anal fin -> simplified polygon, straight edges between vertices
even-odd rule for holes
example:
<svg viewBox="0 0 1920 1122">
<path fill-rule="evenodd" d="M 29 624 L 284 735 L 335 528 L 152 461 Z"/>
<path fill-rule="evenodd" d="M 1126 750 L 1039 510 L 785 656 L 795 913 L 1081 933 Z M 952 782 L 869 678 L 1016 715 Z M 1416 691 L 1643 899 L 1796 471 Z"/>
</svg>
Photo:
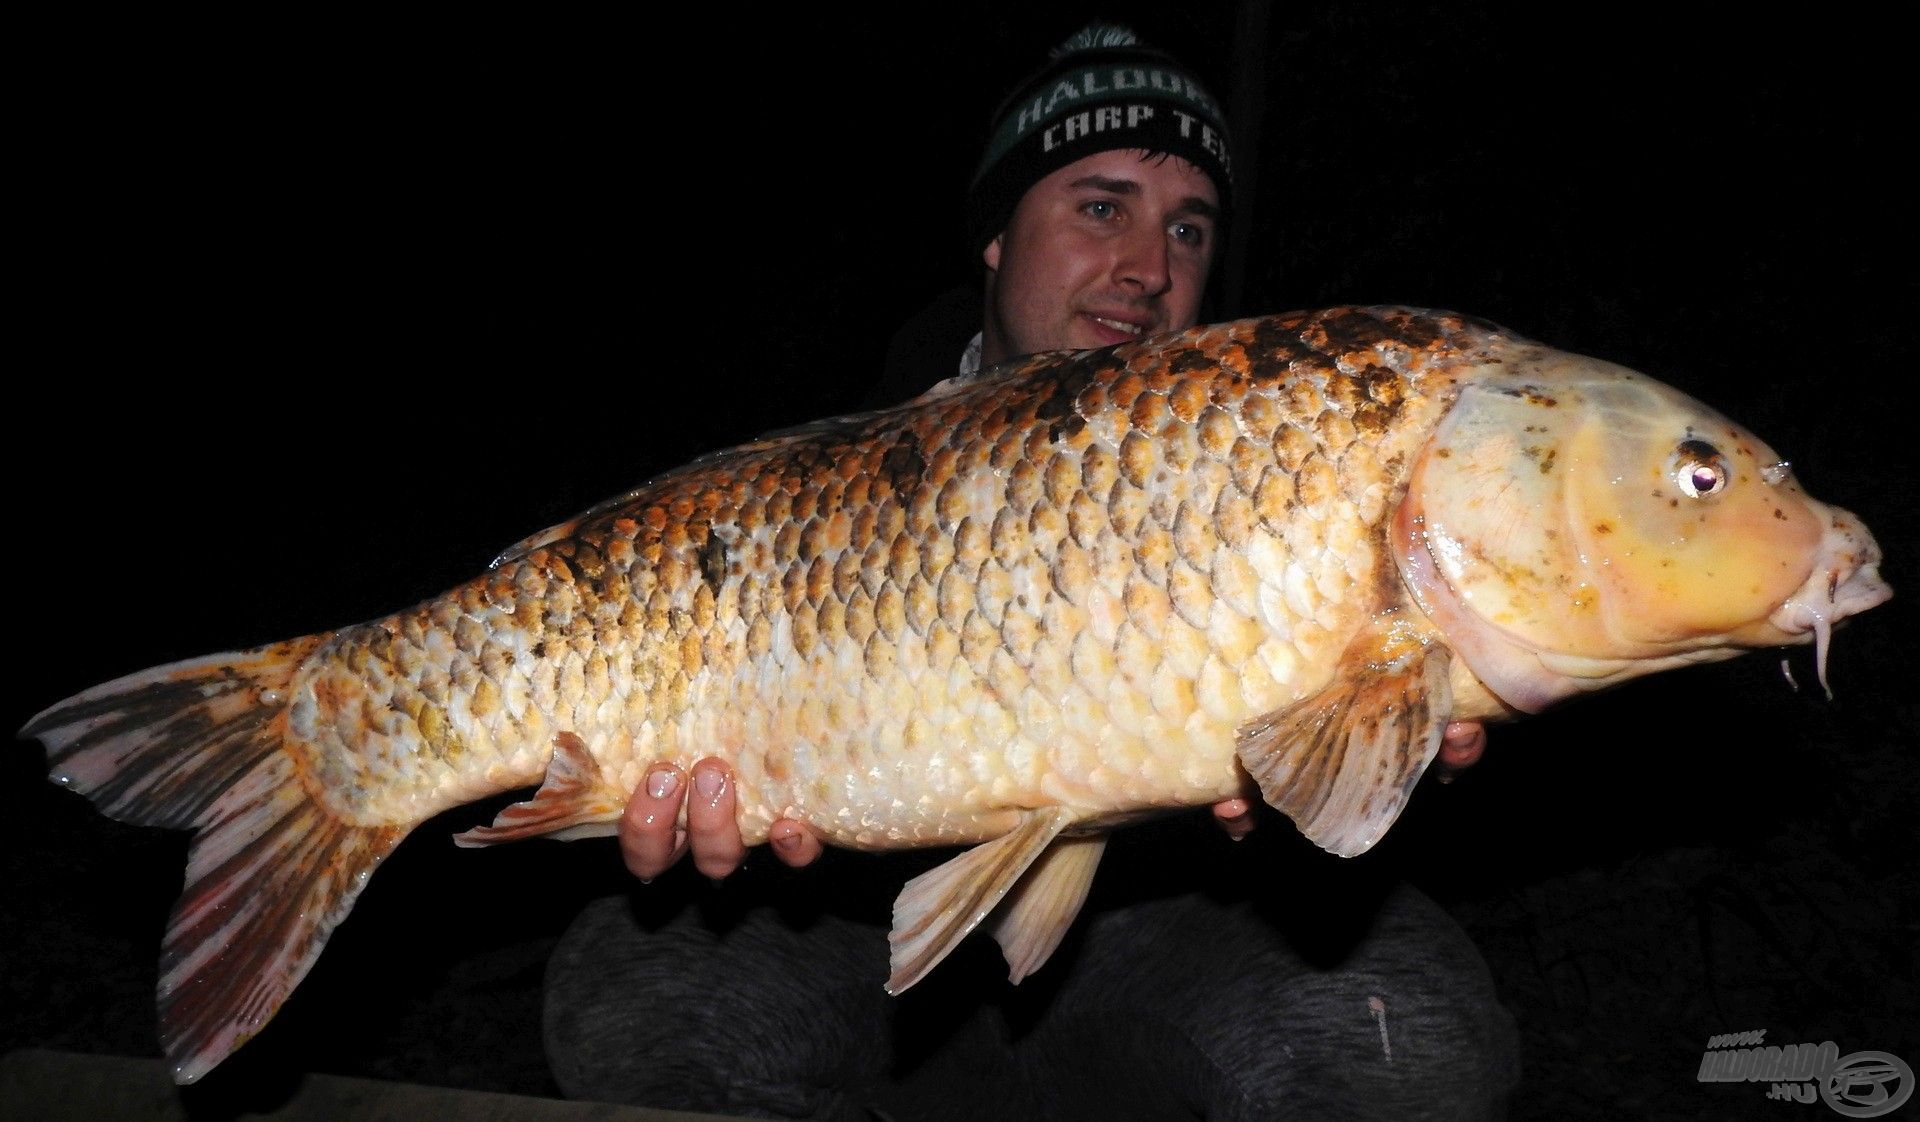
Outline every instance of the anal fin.
<svg viewBox="0 0 1920 1122">
<path fill-rule="evenodd" d="M 1268 803 L 1289 816 L 1307 838 L 1337 855 L 1354 856 L 1370 849 L 1396 820 L 1417 781 L 1436 754 L 1452 708 L 1448 650 L 1389 620 L 1360 633 L 1343 653 L 1333 681 L 1313 696 L 1247 723 L 1237 732 L 1237 755 Z"/>
<path fill-rule="evenodd" d="M 455 835 L 454 842 L 461 847 L 472 848 L 535 837 L 546 837 L 562 840 L 614 835 L 625 804 L 624 796 L 605 785 L 601 768 L 577 733 L 562 731 L 554 737 L 554 753 L 542 784 L 530 800 L 510 805 L 499 813 L 492 824 Z"/>
<path fill-rule="evenodd" d="M 1004 836 L 975 847 L 908 882 L 897 899 L 889 938 L 891 973 L 885 989 L 896 996 L 920 980 L 993 910 L 1074 817 L 1071 811 L 1058 807 L 1026 812 L 1020 824 Z"/>
<path fill-rule="evenodd" d="M 1060 838 L 1048 847 L 1018 883 L 989 924 L 989 931 L 1001 947 L 1009 966 L 1009 980 L 1016 984 L 1043 965 L 1059 944 L 1084 903 L 1108 837 L 1103 833 L 1080 837 Z"/>
</svg>

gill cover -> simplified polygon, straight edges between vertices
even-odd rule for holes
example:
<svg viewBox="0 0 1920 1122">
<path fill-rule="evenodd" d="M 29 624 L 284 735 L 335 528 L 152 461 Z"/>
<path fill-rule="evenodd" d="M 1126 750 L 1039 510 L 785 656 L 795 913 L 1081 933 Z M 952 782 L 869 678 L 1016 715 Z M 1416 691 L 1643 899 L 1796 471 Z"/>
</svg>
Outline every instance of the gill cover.
<svg viewBox="0 0 1920 1122">
<path fill-rule="evenodd" d="M 1401 516 L 1399 560 L 1414 592 L 1478 676 L 1510 705 L 1533 712 L 1559 698 L 1681 662 L 1732 654 L 1734 648 L 1787 640 L 1766 622 L 1807 580 L 1817 562 L 1826 521 L 1771 449 L 1731 421 L 1670 387 L 1612 364 L 1541 347 L 1465 388 L 1418 463 Z"/>
</svg>

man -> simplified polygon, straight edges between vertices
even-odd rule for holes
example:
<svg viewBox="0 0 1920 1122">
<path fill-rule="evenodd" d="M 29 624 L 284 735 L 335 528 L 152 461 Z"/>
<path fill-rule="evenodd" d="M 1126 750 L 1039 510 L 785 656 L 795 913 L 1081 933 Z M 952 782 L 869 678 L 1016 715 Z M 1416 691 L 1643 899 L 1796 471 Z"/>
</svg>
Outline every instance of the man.
<svg viewBox="0 0 1920 1122">
<path fill-rule="evenodd" d="M 958 300 L 940 304 L 931 319 L 978 326 L 972 339 L 924 322 L 896 337 L 877 405 L 909 398 L 939 380 L 1040 351 L 1101 347 L 1196 324 L 1233 198 L 1228 136 L 1218 105 L 1176 61 L 1138 45 L 1127 32 L 1095 26 L 1075 37 L 1002 105 L 968 198 L 968 227 L 984 268 L 978 308 Z M 693 766 L 691 779 L 670 763 L 655 764 L 634 794 L 619 828 L 627 866 L 644 881 L 660 874 L 690 850 L 697 870 L 716 879 L 736 871 L 744 855 L 728 768 L 711 757 Z M 741 935 L 740 952 L 707 947 L 674 951 L 670 940 L 638 951 L 679 979 L 706 966 L 710 952 L 735 964 L 843 950 L 833 977 L 863 977 L 877 995 L 881 978 L 865 949 L 882 935 L 834 926 L 808 938 L 762 924 Z M 768 1107 L 768 1097 L 797 1096 L 796 1114 L 822 1109 L 819 1099 L 791 1083 L 808 1064 L 836 1067 L 842 1084 L 859 1084 L 839 1050 L 832 1061 L 798 1057 L 784 1076 L 747 1079 L 759 1098 L 653 1100 L 654 1105 Z M 549 998 L 549 1051 L 564 1088 L 596 1097 L 625 1097 L 628 1085 L 556 1055 L 580 1050 L 579 1039 L 555 1047 L 554 1029 L 585 1023 Z M 820 840 L 801 823 L 781 820 L 770 829 L 769 845 L 785 864 L 803 867 L 822 853 Z M 764 989 L 736 996 L 744 1017 L 779 1020 L 781 1013 L 825 1006 L 803 985 L 785 1006 Z M 1441 754 L 1442 769 L 1467 766 L 1479 756 L 1485 735 L 1476 723 L 1448 728 Z M 1236 797 L 1214 806 L 1214 817 L 1232 837 L 1244 837 L 1256 822 L 1248 800 Z M 582 992 L 599 983 L 568 956 L 588 938 L 586 927 L 564 939 L 554 976 L 580 978 Z M 1236 921 L 1200 907 L 1196 912 L 1148 917 L 1158 931 L 1193 922 L 1203 931 Z M 618 925 L 588 925 L 600 942 L 621 936 Z M 709 1001 L 706 991 L 679 993 L 681 1003 Z M 1133 934 L 1114 934 L 1108 942 L 1130 942 Z"/>
</svg>

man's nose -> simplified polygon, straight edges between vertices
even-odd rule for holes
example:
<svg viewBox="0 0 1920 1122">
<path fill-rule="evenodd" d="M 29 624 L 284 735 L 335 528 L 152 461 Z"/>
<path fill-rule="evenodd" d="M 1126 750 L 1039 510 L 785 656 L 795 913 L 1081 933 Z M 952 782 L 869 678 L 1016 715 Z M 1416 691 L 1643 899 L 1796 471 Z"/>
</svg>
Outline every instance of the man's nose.
<svg viewBox="0 0 1920 1122">
<path fill-rule="evenodd" d="M 1115 263 L 1115 280 L 1120 284 L 1138 288 L 1145 296 L 1156 296 L 1165 292 L 1170 284 L 1169 256 L 1164 231 L 1156 227 L 1138 227 L 1130 231 L 1121 239 Z"/>
</svg>

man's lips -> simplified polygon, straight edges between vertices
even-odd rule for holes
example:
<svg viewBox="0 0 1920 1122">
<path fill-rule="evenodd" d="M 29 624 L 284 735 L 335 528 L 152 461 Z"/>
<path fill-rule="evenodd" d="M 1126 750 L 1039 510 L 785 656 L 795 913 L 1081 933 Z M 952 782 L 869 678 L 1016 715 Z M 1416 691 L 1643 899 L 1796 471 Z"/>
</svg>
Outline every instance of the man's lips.
<svg viewBox="0 0 1920 1122">
<path fill-rule="evenodd" d="M 1107 343 L 1125 342 L 1138 338 L 1147 332 L 1147 324 L 1143 320 L 1099 315 L 1091 313 L 1082 313 L 1084 319 L 1092 325 L 1097 336 Z"/>
</svg>

